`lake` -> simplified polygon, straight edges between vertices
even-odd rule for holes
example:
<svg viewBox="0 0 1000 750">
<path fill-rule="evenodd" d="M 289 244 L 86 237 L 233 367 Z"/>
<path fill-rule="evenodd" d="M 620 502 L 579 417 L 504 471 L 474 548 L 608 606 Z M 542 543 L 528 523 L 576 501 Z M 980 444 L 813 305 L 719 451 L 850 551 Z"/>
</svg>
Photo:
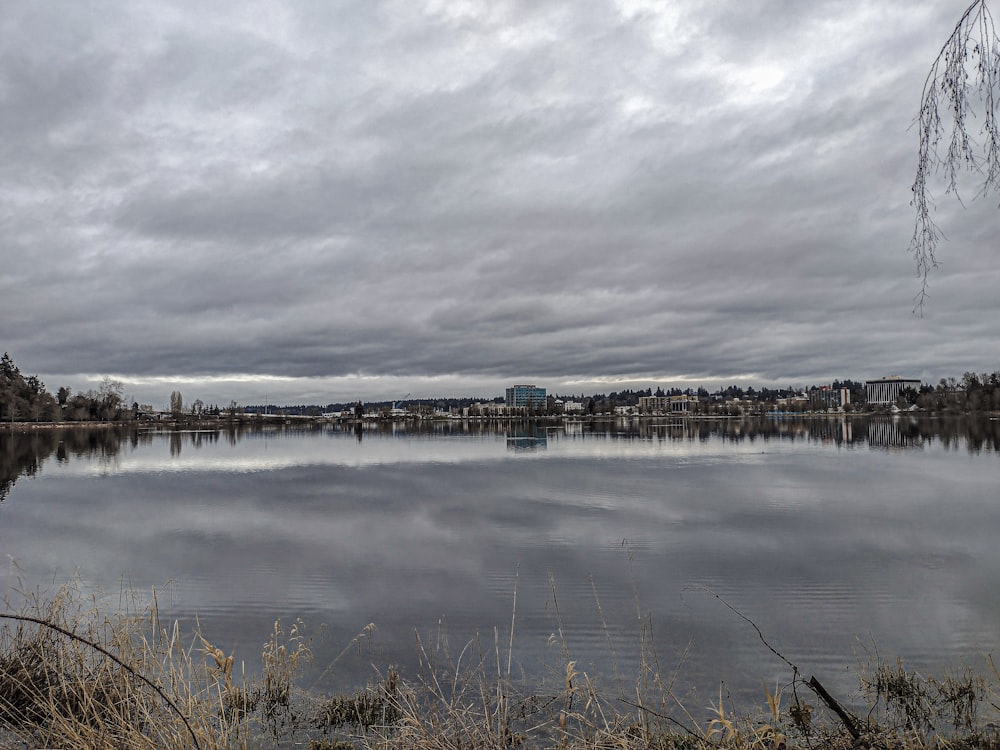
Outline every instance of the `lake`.
<svg viewBox="0 0 1000 750">
<path fill-rule="evenodd" d="M 698 710 L 720 694 L 763 703 L 763 687 L 787 682 L 791 673 L 733 608 L 757 625 L 773 648 L 849 700 L 857 689 L 857 672 L 876 655 L 934 674 L 967 664 L 979 669 L 1000 641 L 1000 421 L 857 419 L 745 421 L 656 421 L 499 425 L 464 422 L 301 427 L 181 432 L 96 430 L 0 432 L 0 546 L 7 566 L 3 591 L 50 589 L 76 575 L 85 589 L 104 591 L 113 607 L 124 589 L 148 600 L 155 588 L 161 617 L 180 620 L 254 667 L 275 619 L 304 621 L 316 658 L 305 682 L 323 691 L 355 686 L 394 663 L 408 676 L 416 670 L 417 641 L 458 658 L 467 642 L 487 652 L 508 643 L 513 622 L 513 668 L 532 684 L 562 683 L 567 658 L 603 684 L 635 681 L 643 639 L 654 646 L 662 672 L 677 670 L 677 692 Z M 370 622 L 373 635 L 350 644 Z"/>
</svg>

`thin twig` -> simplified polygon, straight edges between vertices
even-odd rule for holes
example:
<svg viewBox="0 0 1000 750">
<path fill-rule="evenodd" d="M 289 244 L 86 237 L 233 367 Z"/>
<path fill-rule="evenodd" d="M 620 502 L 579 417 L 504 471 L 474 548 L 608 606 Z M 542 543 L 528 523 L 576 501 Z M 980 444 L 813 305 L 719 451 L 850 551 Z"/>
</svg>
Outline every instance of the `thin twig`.
<svg viewBox="0 0 1000 750">
<path fill-rule="evenodd" d="M 794 677 L 800 673 L 798 667 L 772 646 L 765 638 L 761 630 L 756 623 L 737 609 L 716 592 L 704 586 L 692 586 L 685 587 L 685 590 L 696 590 L 711 595 L 721 602 L 724 606 L 753 627 L 762 643 L 776 656 L 792 668 Z"/>
<path fill-rule="evenodd" d="M 921 312 L 929 294 L 928 283 L 929 273 L 939 265 L 935 254 L 939 241 L 946 238 L 931 216 L 934 203 L 928 184 L 931 173 L 943 169 L 946 185 L 945 194 L 953 194 L 964 205 L 958 190 L 958 174 L 965 169 L 983 176 L 979 195 L 985 195 L 992 188 L 1000 188 L 1000 124 L 997 117 L 995 88 L 1000 80 L 1000 41 L 986 0 L 974 0 L 964 11 L 932 63 L 925 79 L 915 122 L 919 137 L 916 172 L 913 183 L 911 204 L 916 212 L 914 228 L 909 247 L 922 285 L 915 297 L 914 312 Z M 980 96 L 983 106 L 982 143 L 977 143 L 968 133 L 968 120 L 975 117 L 971 104 L 972 96 Z M 950 130 L 944 156 L 939 153 L 939 144 L 946 134 Z M 967 68 L 975 60 L 974 80 L 970 83 Z M 950 114 L 941 116 L 942 105 Z"/>
<path fill-rule="evenodd" d="M 662 714 L 646 706 L 628 700 L 623 697 L 619 697 L 618 700 L 634 708 L 670 722 L 678 727 L 695 739 L 706 742 L 718 748 L 721 744 L 716 743 L 707 737 L 695 732 L 681 722 L 669 715 Z"/>
<path fill-rule="evenodd" d="M 714 591 L 704 586 L 688 586 L 685 590 L 698 590 L 713 596 L 731 611 L 754 628 L 761 642 L 776 656 L 793 669 L 792 685 L 794 691 L 794 686 L 801 681 L 799 677 L 800 671 L 798 667 L 776 649 L 767 641 L 758 625 L 752 620 Z M 844 709 L 826 690 L 813 675 L 809 681 L 803 681 L 840 719 L 853 739 L 857 740 L 862 736 L 857 724 L 857 719 Z"/>
</svg>

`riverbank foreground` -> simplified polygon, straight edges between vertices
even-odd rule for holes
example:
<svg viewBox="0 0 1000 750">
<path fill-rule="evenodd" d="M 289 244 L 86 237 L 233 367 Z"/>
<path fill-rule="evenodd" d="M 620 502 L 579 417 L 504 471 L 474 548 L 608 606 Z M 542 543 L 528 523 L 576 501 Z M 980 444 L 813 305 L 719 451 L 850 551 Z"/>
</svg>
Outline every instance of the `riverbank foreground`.
<svg viewBox="0 0 1000 750">
<path fill-rule="evenodd" d="M 197 748 L 203 750 L 267 748 L 434 750 L 466 748 L 654 748 L 755 750 L 801 748 L 1000 748 L 998 729 L 990 720 L 1000 701 L 1000 676 L 989 659 L 983 674 L 969 670 L 939 679 L 908 672 L 899 664 L 876 664 L 863 671 L 858 696 L 830 697 L 816 677 L 804 678 L 790 662 L 790 683 L 762 689 L 760 706 L 750 713 L 736 714 L 723 693 L 708 706 L 685 706 L 677 696 L 683 681 L 682 668 L 664 672 L 654 652 L 645 654 L 639 673 L 606 689 L 576 668 L 568 653 L 558 688 L 536 693 L 517 683 L 511 672 L 512 641 L 499 635 L 466 644 L 457 655 L 417 639 L 419 674 L 404 677 L 388 666 L 363 689 L 343 695 L 316 695 L 296 682 L 311 654 L 301 623 L 277 623 L 263 639 L 259 673 L 248 675 L 239 657 L 159 619 L 156 601 L 114 613 L 72 584 L 45 598 L 24 596 L 16 612 L 5 608 L 0 617 L 0 748 Z M 345 652 L 371 634 L 361 631 Z"/>
</svg>

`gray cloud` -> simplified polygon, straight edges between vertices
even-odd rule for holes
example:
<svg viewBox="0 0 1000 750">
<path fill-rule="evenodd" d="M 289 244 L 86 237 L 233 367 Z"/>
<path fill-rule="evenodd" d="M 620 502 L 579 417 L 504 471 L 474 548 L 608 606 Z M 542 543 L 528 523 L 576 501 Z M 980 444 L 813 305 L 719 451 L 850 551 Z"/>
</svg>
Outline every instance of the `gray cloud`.
<svg viewBox="0 0 1000 750">
<path fill-rule="evenodd" d="M 470 392 L 521 377 L 544 379 L 549 387 L 604 378 L 656 382 L 687 376 L 713 381 L 749 374 L 770 382 L 877 376 L 898 370 L 928 378 L 996 368 L 997 333 L 987 323 L 996 308 L 995 204 L 980 200 L 963 206 L 941 194 L 937 217 L 948 236 L 925 318 L 910 314 L 917 283 L 905 249 L 913 226 L 909 197 L 917 139 L 910 127 L 926 70 L 960 11 L 922 3 L 850 8 L 827 2 L 789 9 L 785 3 L 598 3 L 582 8 L 561 1 L 470 5 L 435 3 L 238 4 L 106 3 L 68 8 L 47 1 L 10 11 L 0 27 L 0 253 L 0 342 L 26 371 L 43 373 L 53 385 L 85 386 L 85 374 L 114 373 L 150 399 L 172 378 L 231 377 L 210 398 L 259 391 L 255 376 L 289 400 L 330 387 L 329 399 L 374 396 L 411 378 L 415 389 L 462 383 Z"/>
</svg>

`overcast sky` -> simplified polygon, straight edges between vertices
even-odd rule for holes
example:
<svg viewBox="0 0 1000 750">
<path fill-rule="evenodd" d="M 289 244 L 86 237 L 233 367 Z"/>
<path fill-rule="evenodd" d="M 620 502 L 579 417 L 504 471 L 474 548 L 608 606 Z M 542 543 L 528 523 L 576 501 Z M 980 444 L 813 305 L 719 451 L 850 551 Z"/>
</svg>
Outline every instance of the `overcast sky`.
<svg viewBox="0 0 1000 750">
<path fill-rule="evenodd" d="M 1000 369 L 998 210 L 995 195 L 978 200 L 970 179 L 963 206 L 938 189 L 936 219 L 946 234 L 923 318 L 911 312 L 920 287 L 908 249 L 917 137 L 911 127 L 926 72 L 968 0 L 794 3 L 774 0 L 489 0 L 230 2 L 0 0 L 0 344 L 26 374 L 39 374 L 48 387 L 92 388 L 103 374 L 122 380 L 128 396 L 162 406 L 176 388 L 187 400 L 290 403 L 427 396 L 496 396 L 511 382 L 532 382 L 561 394 L 693 384 L 806 384 L 898 374 L 926 379 Z"/>
</svg>

